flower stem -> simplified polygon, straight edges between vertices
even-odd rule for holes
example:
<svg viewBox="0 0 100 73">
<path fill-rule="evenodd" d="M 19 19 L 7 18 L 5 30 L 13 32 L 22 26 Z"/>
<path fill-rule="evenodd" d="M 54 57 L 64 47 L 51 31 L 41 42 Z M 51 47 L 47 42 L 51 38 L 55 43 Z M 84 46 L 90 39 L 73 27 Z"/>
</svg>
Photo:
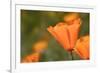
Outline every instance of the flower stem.
<svg viewBox="0 0 100 73">
<path fill-rule="evenodd" d="M 72 61 L 73 59 L 74 61 L 73 51 L 70 51 Z"/>
</svg>

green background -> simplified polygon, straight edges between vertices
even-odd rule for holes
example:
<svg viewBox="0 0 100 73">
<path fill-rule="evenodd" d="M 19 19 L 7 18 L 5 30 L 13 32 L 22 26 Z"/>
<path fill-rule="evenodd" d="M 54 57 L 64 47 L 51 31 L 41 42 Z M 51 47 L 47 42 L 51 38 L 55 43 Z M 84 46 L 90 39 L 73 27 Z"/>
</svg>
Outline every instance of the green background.
<svg viewBox="0 0 100 73">
<path fill-rule="evenodd" d="M 27 10 L 21 10 L 21 59 L 26 56 L 32 53 L 33 52 L 32 49 L 32 44 L 34 43 L 40 38 L 45 35 L 49 35 L 50 40 L 49 42 L 49 46 L 48 46 L 47 50 L 45 50 L 42 54 L 41 52 L 41 56 L 40 60 L 41 62 L 54 61 L 58 61 L 71 60 L 71 56 L 69 52 L 65 51 L 57 42 L 52 35 L 50 35 L 51 34 L 47 31 L 47 27 L 49 26 L 53 26 L 57 24 L 58 22 L 62 22 L 63 20 L 64 15 L 68 13 L 69 12 L 60 12 L 56 11 L 58 12 L 53 11 L 55 12 L 51 11 L 43 11 Z M 89 13 L 79 13 L 81 17 L 82 21 L 82 23 L 81 28 L 79 33 L 79 37 L 89 34 Z M 73 53 L 74 60 L 80 60 L 79 56 L 74 52 Z"/>
</svg>

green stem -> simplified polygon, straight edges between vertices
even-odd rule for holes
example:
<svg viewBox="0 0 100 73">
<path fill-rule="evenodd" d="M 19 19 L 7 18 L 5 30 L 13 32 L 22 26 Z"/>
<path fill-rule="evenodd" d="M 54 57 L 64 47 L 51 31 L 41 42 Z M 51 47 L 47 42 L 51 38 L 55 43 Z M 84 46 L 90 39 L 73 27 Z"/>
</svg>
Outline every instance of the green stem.
<svg viewBox="0 0 100 73">
<path fill-rule="evenodd" d="M 73 51 L 70 51 L 72 61 L 73 59 L 74 61 Z"/>
</svg>

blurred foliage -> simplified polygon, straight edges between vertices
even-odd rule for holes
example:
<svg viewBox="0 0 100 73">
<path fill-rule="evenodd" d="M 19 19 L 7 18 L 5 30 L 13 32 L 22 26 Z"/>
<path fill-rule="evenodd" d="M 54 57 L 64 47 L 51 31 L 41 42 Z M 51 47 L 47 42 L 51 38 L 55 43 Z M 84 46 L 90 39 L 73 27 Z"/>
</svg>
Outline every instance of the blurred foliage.
<svg viewBox="0 0 100 73">
<path fill-rule="evenodd" d="M 71 57 L 69 53 L 64 50 L 50 34 L 47 30 L 48 25 L 49 26 L 53 26 L 57 24 L 59 22 L 63 21 L 63 18 L 66 13 L 67 15 L 67 12 L 61 12 L 45 11 L 25 10 L 21 10 L 21 58 L 22 58 L 32 53 L 33 52 L 32 48 L 32 44 L 33 44 L 40 39 L 45 36 L 49 37 L 50 40 L 49 41 L 48 49 L 47 47 L 46 49 L 41 55 L 40 61 L 56 61 L 63 60 L 61 61 L 67 60 L 71 60 Z M 89 34 L 89 13 L 80 13 L 80 15 L 82 19 L 82 25 L 80 29 L 79 37 Z M 73 52 L 73 55 L 75 60 L 79 60 L 80 59 L 78 55 L 77 54 Z"/>
</svg>

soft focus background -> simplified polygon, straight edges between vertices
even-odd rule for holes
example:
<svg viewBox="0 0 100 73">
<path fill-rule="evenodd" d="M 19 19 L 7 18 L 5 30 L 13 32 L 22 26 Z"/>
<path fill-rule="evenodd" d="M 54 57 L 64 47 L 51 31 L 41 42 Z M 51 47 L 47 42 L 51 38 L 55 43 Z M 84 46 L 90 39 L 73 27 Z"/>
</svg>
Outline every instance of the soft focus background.
<svg viewBox="0 0 100 73">
<path fill-rule="evenodd" d="M 36 41 L 45 36 L 48 38 L 49 38 L 49 42 L 48 42 L 49 44 L 47 49 L 46 47 L 46 49 L 41 55 L 40 61 L 42 62 L 47 61 L 58 61 L 71 60 L 71 55 L 61 47 L 51 34 L 47 31 L 47 27 L 50 26 L 54 26 L 59 22 L 63 21 L 63 18 L 66 13 L 67 15 L 67 12 L 59 12 L 45 11 L 41 11 L 25 10 L 21 10 L 21 59 L 26 56 L 32 53 L 33 53 L 32 46 Z M 82 25 L 79 33 L 79 37 L 89 34 L 89 13 L 79 13 L 81 17 L 82 21 Z M 74 60 L 80 60 L 79 56 L 74 52 L 73 51 Z"/>
</svg>

